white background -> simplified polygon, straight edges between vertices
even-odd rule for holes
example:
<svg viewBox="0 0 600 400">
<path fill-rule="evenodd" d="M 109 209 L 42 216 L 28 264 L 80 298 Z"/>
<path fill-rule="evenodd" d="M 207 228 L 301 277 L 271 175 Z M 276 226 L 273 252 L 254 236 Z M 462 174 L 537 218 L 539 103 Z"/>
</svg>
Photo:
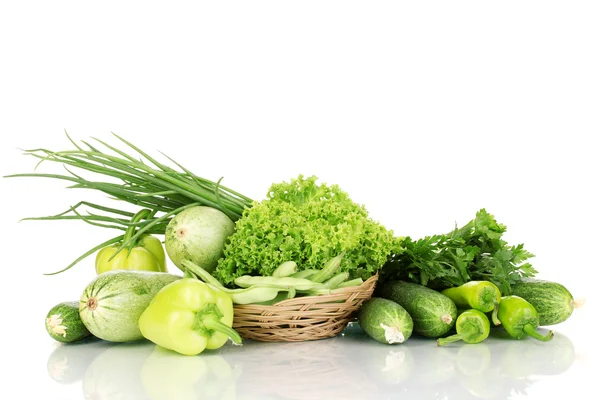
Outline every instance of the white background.
<svg viewBox="0 0 600 400">
<path fill-rule="evenodd" d="M 581 323 L 595 314 L 598 273 L 599 182 L 600 82 L 600 9 L 596 2 L 376 2 L 291 2 L 271 1 L 203 3 L 195 2 L 52 2 L 3 2 L 0 8 L 0 175 L 32 171 L 36 160 L 21 155 L 20 149 L 44 147 L 59 151 L 70 147 L 64 129 L 75 139 L 99 138 L 115 143 L 109 132 L 115 132 L 155 155 L 161 150 L 203 177 L 214 179 L 255 199 L 262 199 L 270 183 L 315 173 L 323 182 L 339 184 L 356 201 L 366 205 L 372 216 L 400 235 L 420 236 L 447 231 L 471 219 L 479 208 L 485 208 L 508 226 L 507 241 L 525 244 L 537 257 L 532 261 L 540 277 L 562 282 L 578 297 L 587 297 L 586 307 L 575 314 Z M 0 332 L 5 365 L 12 370 L 7 381 L 27 392 L 43 391 L 52 398 L 67 398 L 46 378 L 45 363 L 53 344 L 41 325 L 46 313 L 56 302 L 76 299 L 94 274 L 92 257 L 57 277 L 41 275 L 64 267 L 83 252 L 114 234 L 79 222 L 19 222 L 22 217 L 55 214 L 82 199 L 111 203 L 98 193 L 65 189 L 65 181 L 1 178 L 3 287 L 0 294 L 5 316 Z M 573 327 L 576 347 L 585 359 L 593 336 Z M 57 171 L 51 165 L 41 165 L 40 172 Z"/>
</svg>

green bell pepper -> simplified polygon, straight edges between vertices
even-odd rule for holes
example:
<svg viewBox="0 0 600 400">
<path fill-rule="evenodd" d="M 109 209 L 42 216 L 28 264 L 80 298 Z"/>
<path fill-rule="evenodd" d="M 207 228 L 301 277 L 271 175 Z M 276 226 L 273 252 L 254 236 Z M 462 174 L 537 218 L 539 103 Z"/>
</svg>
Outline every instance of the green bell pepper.
<svg viewBox="0 0 600 400">
<path fill-rule="evenodd" d="M 139 327 L 142 334 L 145 338 L 160 346 L 185 355 L 196 355 L 207 349 L 217 349 L 223 346 L 230 337 L 235 344 L 241 344 L 242 340 L 238 333 L 231 327 L 233 323 L 233 303 L 231 297 L 226 293 L 213 286 L 193 278 L 183 278 L 166 286 L 157 293 L 139 319 Z"/>
<path fill-rule="evenodd" d="M 124 250 L 119 251 L 121 244 L 120 242 L 102 249 L 97 253 L 95 264 L 97 275 L 112 270 L 140 270 L 158 272 L 167 272 L 165 251 L 160 240 L 154 236 L 148 235 L 142 235 L 134 247 L 130 251 Z M 137 213 L 131 220 L 132 225 L 127 230 L 122 241 L 126 241 L 132 237 L 135 230 L 135 224 L 150 214 L 150 210 L 144 209 Z"/>
</svg>

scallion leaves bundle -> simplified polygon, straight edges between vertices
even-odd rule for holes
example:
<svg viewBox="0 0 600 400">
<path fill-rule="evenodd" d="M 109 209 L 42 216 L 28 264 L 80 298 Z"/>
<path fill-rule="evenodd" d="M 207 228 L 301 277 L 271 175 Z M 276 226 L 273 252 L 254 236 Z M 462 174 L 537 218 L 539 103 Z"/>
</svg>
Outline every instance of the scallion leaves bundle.
<svg viewBox="0 0 600 400">
<path fill-rule="evenodd" d="M 160 162 L 130 142 L 115 134 L 113 135 L 124 144 L 129 153 L 99 139 L 94 139 L 94 145 L 84 141 L 79 144 L 67 136 L 75 149 L 63 151 L 54 151 L 42 148 L 26 150 L 24 154 L 40 160 L 38 165 L 44 162 L 57 162 L 64 166 L 67 174 L 30 173 L 14 174 L 6 177 L 20 177 L 49 178 L 67 181 L 72 183 L 69 188 L 93 189 L 104 193 L 114 200 L 124 201 L 150 211 L 144 220 L 135 222 L 136 232 L 130 239 L 123 241 L 124 234 L 114 237 L 89 250 L 64 269 L 55 273 L 63 272 L 101 248 L 122 241 L 121 249 L 131 249 L 142 234 L 163 234 L 168 223 L 173 216 L 191 206 L 202 205 L 213 207 L 225 213 L 234 221 L 240 218 L 244 209 L 251 205 L 252 199 L 220 184 L 221 178 L 216 182 L 200 177 L 165 155 L 178 169 L 169 166 Z M 47 217 L 24 218 L 28 220 L 65 220 L 76 219 L 101 227 L 126 231 L 132 224 L 131 219 L 135 213 L 117 208 L 81 201 L 64 212 Z M 99 176 L 101 180 L 93 180 L 83 177 L 80 171 Z M 86 214 L 81 213 L 81 207 L 89 208 Z"/>
</svg>

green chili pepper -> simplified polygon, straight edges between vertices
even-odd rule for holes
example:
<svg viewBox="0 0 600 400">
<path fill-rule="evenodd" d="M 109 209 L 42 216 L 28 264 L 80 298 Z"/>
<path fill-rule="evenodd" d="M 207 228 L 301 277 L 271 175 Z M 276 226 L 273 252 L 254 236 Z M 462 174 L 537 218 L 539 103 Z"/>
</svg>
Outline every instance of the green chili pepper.
<svg viewBox="0 0 600 400">
<path fill-rule="evenodd" d="M 122 241 L 102 249 L 97 253 L 95 264 L 97 275 L 112 270 L 141 270 L 157 272 L 167 272 L 165 253 L 162 244 L 158 238 L 148 235 L 142 235 L 137 241 L 131 250 L 124 249 L 119 251 L 122 245 Z M 123 243 L 131 239 L 135 231 L 135 223 L 151 214 L 151 210 L 143 209 L 134 216 L 131 220 L 131 225 L 127 230 L 123 238 Z"/>
<path fill-rule="evenodd" d="M 496 285 L 488 281 L 470 281 L 460 286 L 445 289 L 440 292 L 447 296 L 456 304 L 457 308 L 467 309 L 468 308 L 475 309 L 486 313 L 492 311 L 492 320 L 495 325 L 500 325 L 500 321 L 497 316 L 498 306 L 501 299 L 501 291 Z"/>
<path fill-rule="evenodd" d="M 478 343 L 484 340 L 489 336 L 490 330 L 490 323 L 488 317 L 481 311 L 474 309 L 468 309 L 461 312 L 458 316 L 455 324 L 456 334 L 454 335 L 443 338 L 439 338 L 437 341 L 438 346 L 442 346 L 449 343 L 462 340 L 470 344 Z"/>
<path fill-rule="evenodd" d="M 502 297 L 498 309 L 498 317 L 502 324 L 503 328 L 507 331 L 509 335 L 517 339 L 522 339 L 528 336 L 544 342 L 551 340 L 553 336 L 553 331 L 549 331 L 547 335 L 542 335 L 536 330 L 539 325 L 539 319 L 537 311 L 531 304 L 521 297 L 515 295 Z"/>
<path fill-rule="evenodd" d="M 183 278 L 163 287 L 154 297 L 139 319 L 139 328 L 144 337 L 158 345 L 185 355 L 197 355 L 205 349 L 217 349 L 223 346 L 230 337 L 235 344 L 241 344 L 241 339 L 238 333 L 232 328 L 233 318 L 233 304 L 230 296 L 222 291 L 197 279 L 189 278 Z"/>
</svg>

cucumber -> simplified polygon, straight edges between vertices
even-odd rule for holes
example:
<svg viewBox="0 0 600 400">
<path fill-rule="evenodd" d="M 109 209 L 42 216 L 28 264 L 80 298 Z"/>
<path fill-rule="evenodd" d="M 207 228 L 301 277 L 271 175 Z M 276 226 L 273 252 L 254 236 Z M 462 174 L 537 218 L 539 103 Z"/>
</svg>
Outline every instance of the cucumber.
<svg viewBox="0 0 600 400">
<path fill-rule="evenodd" d="M 83 339 L 91 335 L 90 331 L 86 327 L 82 321 L 79 314 L 79 303 L 75 301 L 73 302 L 62 302 L 51 308 L 46 317 L 45 324 L 46 330 L 53 339 L 62 343 L 72 343 Z"/>
<path fill-rule="evenodd" d="M 152 299 L 164 286 L 181 278 L 182 277 L 164 272 L 157 272 L 130 270 L 113 270 L 101 274 L 88 284 L 81 297 L 79 305 L 79 313 L 84 324 L 93 335 L 101 339 L 113 342 L 129 342 L 143 339 L 138 324 L 139 317 L 149 304 Z"/>
<path fill-rule="evenodd" d="M 362 305 L 359 310 L 358 317 L 358 321 L 361 328 L 372 338 L 382 343 L 389 344 L 403 343 L 411 336 L 413 329 L 413 320 L 407 311 L 397 303 L 388 299 L 373 297 Z"/>
<path fill-rule="evenodd" d="M 402 281 L 391 281 L 384 284 L 379 290 L 377 296 L 391 300 L 402 306 L 409 314 L 412 318 L 414 326 L 413 331 L 421 336 L 437 338 L 442 336 L 449 332 L 454 325 L 457 315 L 457 308 L 455 304 L 451 299 L 437 291 L 419 284 Z"/>
<path fill-rule="evenodd" d="M 558 324 L 565 321 L 572 315 L 573 311 L 577 304 L 569 290 L 561 284 L 554 282 L 530 278 L 526 278 L 513 284 L 511 294 L 521 297 L 533 305 L 538 313 L 540 326 L 545 326 Z"/>
</svg>

